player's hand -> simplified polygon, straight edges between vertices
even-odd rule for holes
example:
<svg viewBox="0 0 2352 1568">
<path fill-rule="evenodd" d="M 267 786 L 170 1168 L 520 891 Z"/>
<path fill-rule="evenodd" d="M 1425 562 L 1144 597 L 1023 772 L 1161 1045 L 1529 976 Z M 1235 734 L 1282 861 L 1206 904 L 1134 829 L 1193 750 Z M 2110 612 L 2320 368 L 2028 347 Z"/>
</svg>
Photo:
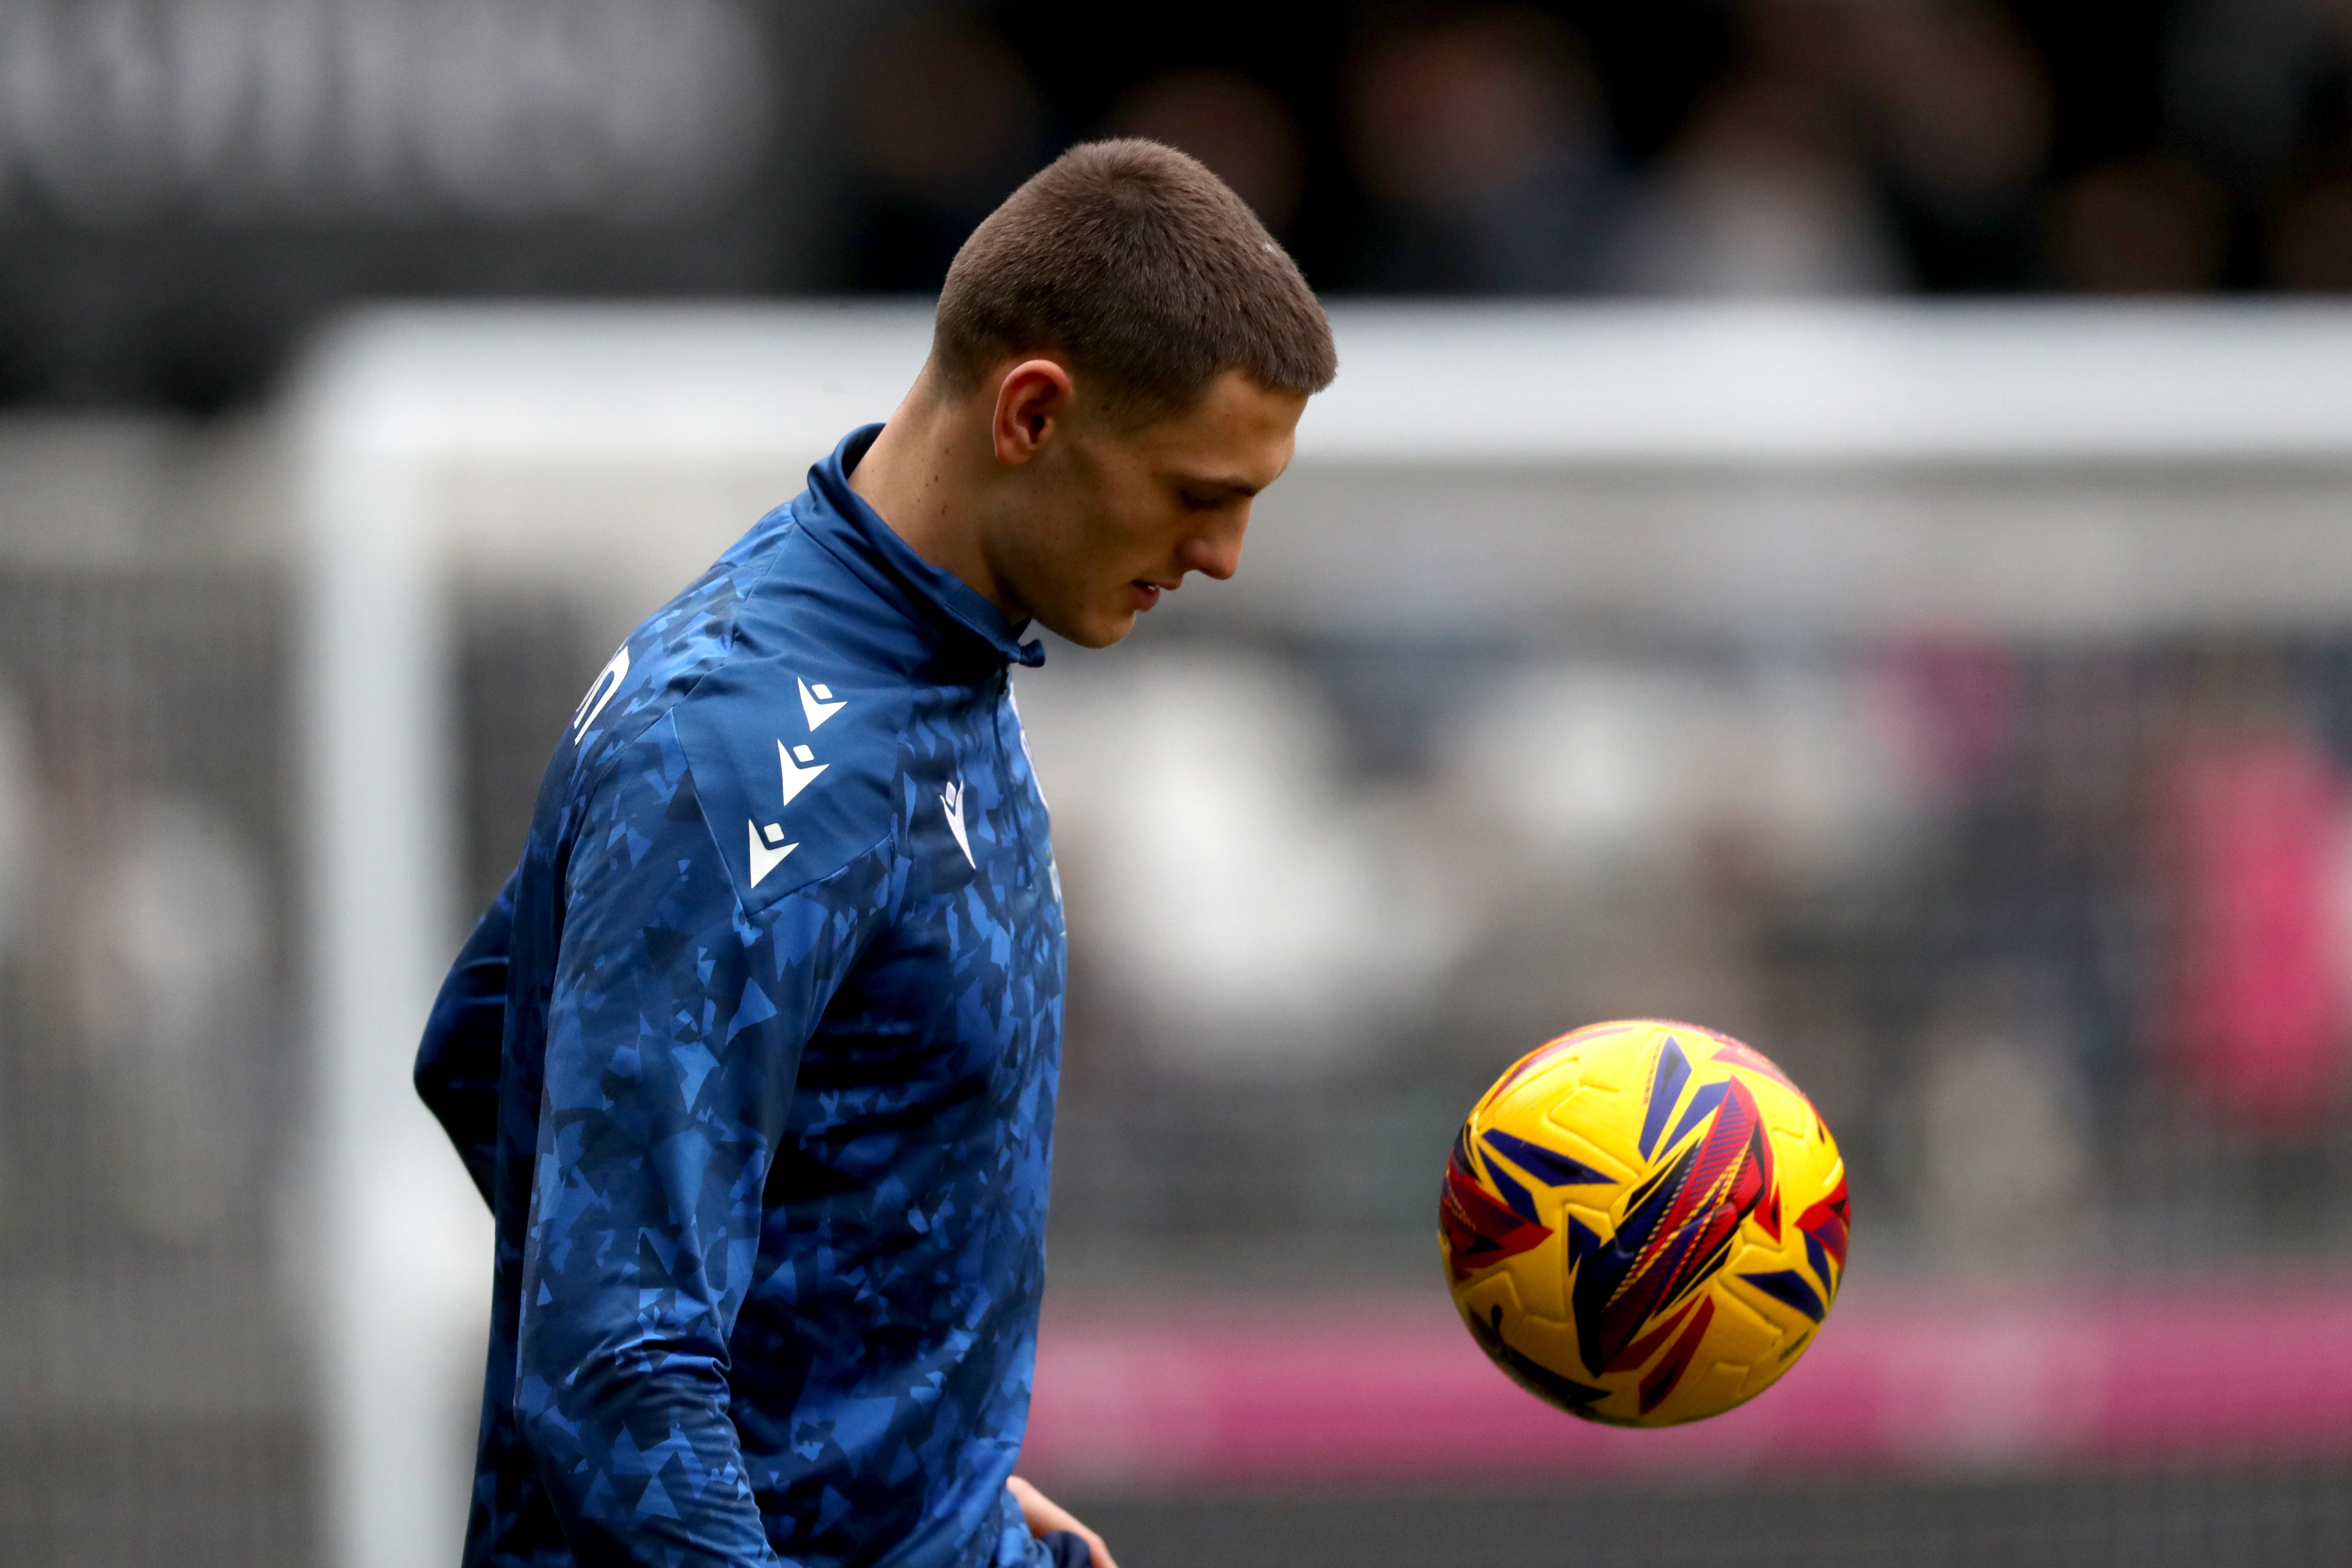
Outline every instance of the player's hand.
<svg viewBox="0 0 2352 1568">
<path fill-rule="evenodd" d="M 1019 1504 L 1025 1522 L 1034 1536 L 1042 1536 L 1059 1530 L 1075 1533 L 1087 1543 L 1093 1568 L 1118 1568 L 1100 1536 L 1017 1475 L 1007 1481 L 1008 1489 Z"/>
</svg>

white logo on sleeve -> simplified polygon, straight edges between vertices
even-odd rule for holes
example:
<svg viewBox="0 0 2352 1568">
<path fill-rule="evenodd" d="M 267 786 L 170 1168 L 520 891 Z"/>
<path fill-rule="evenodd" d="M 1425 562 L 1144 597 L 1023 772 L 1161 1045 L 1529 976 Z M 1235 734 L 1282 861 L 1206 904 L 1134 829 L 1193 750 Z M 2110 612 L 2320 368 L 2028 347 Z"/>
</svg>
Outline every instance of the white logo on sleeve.
<svg viewBox="0 0 2352 1568">
<path fill-rule="evenodd" d="M 976 863 L 970 845 L 964 816 L 964 788 L 960 781 L 948 783 L 940 799 L 947 823 L 960 848 L 965 855 L 968 862 L 976 871 Z"/>
<path fill-rule="evenodd" d="M 593 681 L 576 710 L 572 725 L 572 737 L 576 742 L 593 722 L 619 689 L 629 670 L 631 663 L 628 648 L 625 643 Z"/>
<path fill-rule="evenodd" d="M 761 825 L 748 818 L 750 884 L 755 887 L 799 846 L 797 842 L 784 842 L 785 833 L 779 823 Z M 807 745 L 789 747 L 781 740 L 777 742 L 781 767 L 781 805 L 787 806 L 830 765 L 815 763 L 813 752 Z"/>
<path fill-rule="evenodd" d="M 821 683 L 813 687 L 803 679 L 797 678 L 800 700 L 808 728 L 812 732 L 847 705 L 846 700 L 833 700 L 829 687 Z"/>
<path fill-rule="evenodd" d="M 780 825 L 772 823 L 763 826 L 747 822 L 750 832 L 750 885 L 755 887 L 799 846 L 795 843 L 782 843 L 783 834 Z"/>
<path fill-rule="evenodd" d="M 789 748 L 781 740 L 777 742 L 782 769 L 782 803 L 787 805 L 824 771 L 829 764 L 815 763 L 811 749 L 805 745 Z"/>
</svg>

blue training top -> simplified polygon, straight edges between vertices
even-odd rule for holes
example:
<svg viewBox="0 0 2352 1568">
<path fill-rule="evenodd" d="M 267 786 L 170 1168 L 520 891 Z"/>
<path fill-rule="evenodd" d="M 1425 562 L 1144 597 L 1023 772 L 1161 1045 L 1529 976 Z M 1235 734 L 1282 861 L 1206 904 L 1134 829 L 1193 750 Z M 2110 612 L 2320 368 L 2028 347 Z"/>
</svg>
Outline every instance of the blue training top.
<svg viewBox="0 0 2352 1568">
<path fill-rule="evenodd" d="M 418 1087 L 496 1215 L 495 1299 L 466 1563 L 960 1567 L 1044 1563 L 1006 1490 L 1026 1418 L 1041 1290 L 1066 942 L 1046 821 L 1012 696 L 1007 665 L 1044 656 L 969 585 L 921 561 L 847 485 L 874 426 L 812 470 L 809 489 L 763 520 L 628 639 L 584 698 L 550 762 L 522 859 L 444 982 L 415 1066 Z"/>
</svg>

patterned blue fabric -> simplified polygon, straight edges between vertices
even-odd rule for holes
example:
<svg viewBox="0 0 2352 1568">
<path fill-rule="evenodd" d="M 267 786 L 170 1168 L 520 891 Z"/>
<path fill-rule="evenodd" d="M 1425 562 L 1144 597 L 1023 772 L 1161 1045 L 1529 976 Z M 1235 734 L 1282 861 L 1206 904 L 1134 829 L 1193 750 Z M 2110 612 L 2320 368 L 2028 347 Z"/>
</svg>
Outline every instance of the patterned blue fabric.
<svg viewBox="0 0 2352 1568">
<path fill-rule="evenodd" d="M 1045 819 L 1011 695 L 1008 663 L 1042 659 L 982 597 L 917 557 L 846 486 L 871 426 L 812 471 L 810 489 L 763 521 L 632 637 L 581 703 L 548 768 L 523 859 L 449 972 L 420 1050 L 415 1080 L 496 1215 L 495 1297 L 467 1563 L 993 1566 L 1048 1562 L 1005 1491 L 1026 1415 L 1040 1292 L 1064 974 L 1064 928 Z"/>
</svg>

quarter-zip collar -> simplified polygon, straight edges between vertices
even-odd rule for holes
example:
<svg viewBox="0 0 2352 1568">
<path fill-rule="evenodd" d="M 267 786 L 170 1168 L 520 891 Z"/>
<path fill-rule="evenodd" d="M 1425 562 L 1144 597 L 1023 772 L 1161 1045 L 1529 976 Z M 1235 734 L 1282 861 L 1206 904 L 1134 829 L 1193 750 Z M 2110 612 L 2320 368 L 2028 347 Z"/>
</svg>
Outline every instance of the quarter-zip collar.
<svg viewBox="0 0 2352 1568">
<path fill-rule="evenodd" d="M 978 638 L 1001 662 L 1036 667 L 1045 660 L 1039 640 L 1020 641 L 1020 630 L 994 605 L 959 577 L 923 560 L 850 485 L 847 477 L 884 427 L 875 423 L 849 433 L 830 456 L 810 468 L 808 490 L 798 509 L 802 527 L 859 579 L 915 620 L 935 626 L 949 635 Z"/>
</svg>

